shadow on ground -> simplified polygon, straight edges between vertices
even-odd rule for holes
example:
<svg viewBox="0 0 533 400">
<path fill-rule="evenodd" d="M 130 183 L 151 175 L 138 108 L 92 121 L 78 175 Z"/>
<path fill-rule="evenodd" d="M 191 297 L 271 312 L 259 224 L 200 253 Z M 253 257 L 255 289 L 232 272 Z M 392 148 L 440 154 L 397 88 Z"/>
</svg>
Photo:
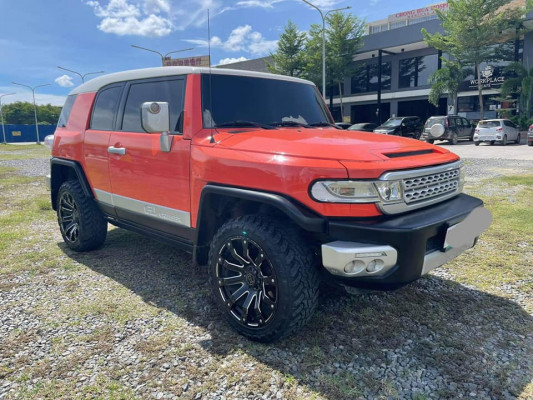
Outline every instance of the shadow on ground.
<svg viewBox="0 0 533 400">
<path fill-rule="evenodd" d="M 533 318 L 516 303 L 433 276 L 421 279 L 405 288 L 390 293 L 349 296 L 334 294 L 322 295 L 318 311 L 312 321 L 298 333 L 278 343 L 266 345 L 251 342 L 232 332 L 210 299 L 206 271 L 192 265 L 190 256 L 169 246 L 120 229 L 110 231 L 104 248 L 90 253 L 71 253 L 63 244 L 59 245 L 69 256 L 98 273 L 109 277 L 139 295 L 146 302 L 168 310 L 196 325 L 210 331 L 212 339 L 201 342 L 202 347 L 212 354 L 221 356 L 240 350 L 284 375 L 291 375 L 300 383 L 332 400 L 365 396 L 374 397 L 403 396 L 407 393 L 416 393 L 417 382 L 425 382 L 437 398 L 468 397 L 477 392 L 496 398 L 518 397 L 533 378 L 532 351 Z"/>
</svg>

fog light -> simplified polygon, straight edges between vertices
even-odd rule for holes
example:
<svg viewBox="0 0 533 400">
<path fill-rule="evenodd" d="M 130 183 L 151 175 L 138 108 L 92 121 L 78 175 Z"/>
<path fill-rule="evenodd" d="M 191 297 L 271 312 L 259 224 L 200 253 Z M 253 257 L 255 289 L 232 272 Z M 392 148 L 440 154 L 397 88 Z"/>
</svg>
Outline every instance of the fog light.
<svg viewBox="0 0 533 400">
<path fill-rule="evenodd" d="M 344 267 L 344 271 L 347 273 L 351 274 L 355 274 L 359 273 L 364 270 L 365 266 L 364 262 L 360 260 L 355 260 L 350 262 Z"/>
<path fill-rule="evenodd" d="M 383 260 L 379 259 L 375 259 L 368 263 L 368 264 L 366 268 L 366 271 L 370 273 L 376 272 L 382 269 L 384 265 L 384 264 Z"/>
</svg>

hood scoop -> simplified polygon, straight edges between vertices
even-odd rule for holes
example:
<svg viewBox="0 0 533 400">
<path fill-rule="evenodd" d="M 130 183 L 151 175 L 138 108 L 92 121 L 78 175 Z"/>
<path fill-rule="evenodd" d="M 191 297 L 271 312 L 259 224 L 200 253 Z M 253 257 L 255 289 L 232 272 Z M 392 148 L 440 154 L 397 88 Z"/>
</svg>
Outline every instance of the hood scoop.
<svg viewBox="0 0 533 400">
<path fill-rule="evenodd" d="M 422 155 L 430 154 L 434 153 L 434 149 L 423 149 L 425 150 L 421 150 L 407 151 L 399 152 L 383 153 L 383 155 L 389 158 L 395 158 L 408 157 Z"/>
</svg>

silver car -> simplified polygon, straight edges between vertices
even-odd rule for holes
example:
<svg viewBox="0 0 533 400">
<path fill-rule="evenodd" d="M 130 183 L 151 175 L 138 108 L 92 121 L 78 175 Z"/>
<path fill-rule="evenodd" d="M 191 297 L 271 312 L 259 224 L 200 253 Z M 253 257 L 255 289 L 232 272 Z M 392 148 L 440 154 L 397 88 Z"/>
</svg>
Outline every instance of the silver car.
<svg viewBox="0 0 533 400">
<path fill-rule="evenodd" d="M 476 146 L 483 142 L 489 142 L 491 146 L 497 141 L 504 145 L 511 141 L 518 144 L 520 143 L 520 131 L 517 125 L 506 119 L 491 119 L 489 120 L 483 120 L 479 122 L 474 132 L 473 140 Z"/>
</svg>

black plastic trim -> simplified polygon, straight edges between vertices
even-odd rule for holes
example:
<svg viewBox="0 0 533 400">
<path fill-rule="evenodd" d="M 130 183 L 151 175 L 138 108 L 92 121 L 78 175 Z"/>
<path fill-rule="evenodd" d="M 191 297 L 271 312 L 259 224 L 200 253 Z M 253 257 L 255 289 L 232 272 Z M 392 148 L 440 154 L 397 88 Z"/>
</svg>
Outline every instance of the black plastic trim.
<svg viewBox="0 0 533 400">
<path fill-rule="evenodd" d="M 54 165 L 59 165 L 67 167 L 72 169 L 75 173 L 85 195 L 90 198 L 94 198 L 94 195 L 91 189 L 82 167 L 78 162 L 71 160 L 64 159 L 55 157 L 51 157 L 50 162 L 50 169 L 51 175 L 50 179 L 51 195 L 51 200 L 53 209 L 56 210 L 55 197 L 63 181 L 58 181 L 58 174 L 54 172 Z"/>
<path fill-rule="evenodd" d="M 395 248 L 398 252 L 398 259 L 396 267 L 383 277 L 370 277 L 352 278 L 332 277 L 338 282 L 346 285 L 364 288 L 386 290 L 398 288 L 419 278 L 421 274 L 428 240 L 444 240 L 445 233 L 448 227 L 462 221 L 474 209 L 484 205 L 480 199 L 465 194 L 461 194 L 456 197 L 430 207 L 398 216 L 362 221 L 330 220 L 328 224 L 329 238 L 333 241 L 337 240 L 375 244 L 386 244 Z"/>
</svg>

